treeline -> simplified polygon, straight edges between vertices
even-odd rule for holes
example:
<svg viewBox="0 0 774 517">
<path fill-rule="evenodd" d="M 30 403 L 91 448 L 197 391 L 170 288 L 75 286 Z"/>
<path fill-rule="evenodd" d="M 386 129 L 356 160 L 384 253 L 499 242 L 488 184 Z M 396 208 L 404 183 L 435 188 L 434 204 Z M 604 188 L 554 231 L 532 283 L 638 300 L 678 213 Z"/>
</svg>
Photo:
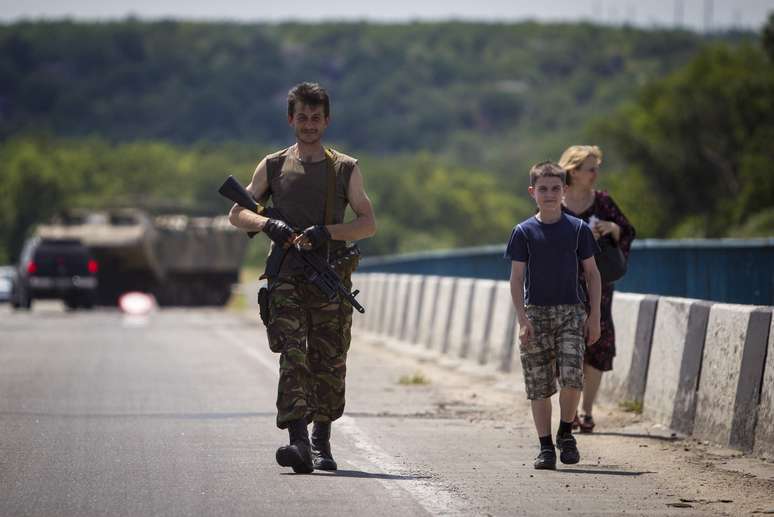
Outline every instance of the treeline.
<svg viewBox="0 0 774 517">
<path fill-rule="evenodd" d="M 245 144 L 201 145 L 186 147 L 160 142 L 109 143 L 101 139 L 17 138 L 0 145 L 3 180 L 0 185 L 0 263 L 15 258 L 25 238 L 34 225 L 62 211 L 74 208 L 142 207 L 156 213 L 166 212 L 214 215 L 227 213 L 231 205 L 217 194 L 217 189 L 229 172 L 246 185 L 262 153 Z M 497 179 L 490 173 L 445 165 L 436 157 L 422 153 L 388 158 L 361 156 L 360 163 L 366 174 L 366 186 L 378 212 L 379 234 L 361 244 L 365 252 L 371 255 L 422 249 L 449 248 L 496 242 L 506 237 L 514 221 L 529 214 L 532 208 L 523 198 L 498 188 Z M 257 261 L 266 248 L 264 239 L 257 239 L 250 247 Z"/>
<path fill-rule="evenodd" d="M 620 109 L 616 115 L 592 126 L 589 131 L 607 139 L 626 165 L 610 182 L 613 190 L 632 214 L 643 235 L 679 238 L 714 237 L 755 237 L 774 236 L 774 15 L 772 15 L 760 42 L 736 47 L 713 45 L 705 49 L 687 65 L 662 80 L 653 81 L 639 92 L 635 99 Z"/>
<path fill-rule="evenodd" d="M 774 71 L 772 63 L 772 21 L 764 31 L 763 44 L 755 34 L 727 34 L 709 38 L 682 31 L 652 31 L 579 25 L 424 23 L 401 25 L 335 24 L 245 25 L 130 21 L 100 24 L 49 22 L 0 25 L 0 262 L 13 259 L 33 226 L 60 210 L 77 207 L 141 206 L 157 212 L 224 213 L 228 206 L 214 191 L 228 171 L 246 183 L 260 156 L 291 141 L 285 114 L 287 88 L 308 78 L 324 83 L 332 92 L 333 114 L 328 142 L 359 159 L 379 218 L 379 234 L 363 243 L 366 253 L 378 254 L 504 242 L 513 223 L 531 213 L 533 204 L 525 195 L 529 164 L 558 157 L 566 145 L 595 142 L 607 153 L 599 183 L 610 190 L 643 237 L 770 236 L 774 227 L 774 138 Z"/>
<path fill-rule="evenodd" d="M 235 145 L 213 149 L 204 146 L 183 150 L 162 142 L 137 142 L 115 145 L 98 138 L 72 139 L 22 137 L 9 139 L 0 145 L 0 159 L 2 174 L 0 190 L 0 262 L 16 257 L 23 241 L 37 223 L 47 220 L 55 214 L 74 208 L 95 208 L 140 206 L 156 212 L 168 210 L 198 213 L 216 213 L 225 209 L 216 196 L 217 178 L 251 160 L 243 147 Z"/>
<path fill-rule="evenodd" d="M 504 135 L 545 135 L 582 125 L 589 116 L 611 112 L 635 87 L 684 65 L 706 42 L 706 38 L 687 31 L 649 31 L 588 25 L 429 23 L 390 25 L 358 23 L 292 24 L 232 24 L 167 21 L 145 22 L 131 20 L 107 23 L 39 22 L 0 26 L 0 136 L 7 136 L 28 130 L 48 130 L 57 135 L 76 137 L 98 135 L 112 141 L 155 139 L 182 144 L 235 141 L 280 144 L 286 141 L 285 96 L 290 86 L 303 80 L 317 80 L 330 89 L 334 105 L 330 138 L 348 148 L 379 153 L 457 149 L 463 157 L 471 147 Z M 750 34 L 725 34 L 724 40 L 749 40 Z"/>
</svg>

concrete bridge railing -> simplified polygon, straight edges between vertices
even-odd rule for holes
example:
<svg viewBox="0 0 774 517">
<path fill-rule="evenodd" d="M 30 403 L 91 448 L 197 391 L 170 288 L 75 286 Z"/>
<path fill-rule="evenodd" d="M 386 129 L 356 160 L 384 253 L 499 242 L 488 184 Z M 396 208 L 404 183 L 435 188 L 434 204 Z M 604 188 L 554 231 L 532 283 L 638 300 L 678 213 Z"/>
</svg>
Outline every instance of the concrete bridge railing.
<svg viewBox="0 0 774 517">
<path fill-rule="evenodd" d="M 616 292 L 613 305 L 617 351 L 614 369 L 603 377 L 599 395 L 609 401 L 635 401 L 641 403 L 646 417 L 678 432 L 763 456 L 774 457 L 774 326 L 771 307 L 715 303 L 691 299 Z M 354 315 L 354 328 L 357 332 L 372 334 L 498 371 L 517 374 L 521 369 L 517 344 L 518 328 L 507 281 L 451 277 L 382 273 L 354 274 L 353 284 L 363 292 L 359 299 L 366 308 L 366 315 Z"/>
</svg>

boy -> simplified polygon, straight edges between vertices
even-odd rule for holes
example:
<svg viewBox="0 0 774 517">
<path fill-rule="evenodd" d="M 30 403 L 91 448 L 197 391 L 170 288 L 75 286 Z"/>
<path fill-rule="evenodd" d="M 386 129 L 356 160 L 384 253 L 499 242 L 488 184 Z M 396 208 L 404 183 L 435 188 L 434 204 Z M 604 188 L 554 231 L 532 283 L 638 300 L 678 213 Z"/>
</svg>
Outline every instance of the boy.
<svg viewBox="0 0 774 517">
<path fill-rule="evenodd" d="M 517 225 L 512 232 L 505 255 L 512 261 L 510 288 L 519 324 L 520 353 L 527 393 L 540 443 L 540 451 L 534 463 L 535 469 L 556 469 L 556 454 L 551 434 L 551 397 L 556 391 L 557 374 L 561 388 L 559 397 L 560 423 L 556 438 L 562 464 L 579 463 L 580 457 L 571 428 L 583 387 L 583 360 L 586 343 L 595 343 L 600 334 L 600 276 L 593 256 L 598 249 L 591 230 L 585 222 L 562 212 L 562 197 L 566 189 L 565 170 L 552 162 L 543 162 L 531 167 L 529 193 L 538 206 L 537 214 Z M 579 263 L 583 269 L 591 309 L 587 317 L 584 306 L 586 294 L 579 280 Z"/>
</svg>

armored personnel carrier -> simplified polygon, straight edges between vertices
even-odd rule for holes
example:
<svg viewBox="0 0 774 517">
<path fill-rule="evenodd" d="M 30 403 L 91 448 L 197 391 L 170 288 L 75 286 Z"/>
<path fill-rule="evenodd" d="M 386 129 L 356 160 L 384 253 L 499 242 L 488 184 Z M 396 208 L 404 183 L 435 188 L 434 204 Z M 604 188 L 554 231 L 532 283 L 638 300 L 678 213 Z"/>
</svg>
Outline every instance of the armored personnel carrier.
<svg viewBox="0 0 774 517">
<path fill-rule="evenodd" d="M 229 300 L 232 285 L 236 283 L 248 241 L 244 233 L 232 227 L 225 216 L 211 217 L 193 217 L 185 215 L 168 215 L 152 216 L 138 209 L 121 209 L 104 212 L 77 212 L 58 216 L 49 224 L 39 226 L 36 232 L 41 238 L 60 239 L 78 239 L 91 250 L 99 265 L 97 303 L 101 305 L 114 305 L 121 294 L 130 291 L 143 291 L 154 295 L 161 306 L 222 306 Z"/>
</svg>

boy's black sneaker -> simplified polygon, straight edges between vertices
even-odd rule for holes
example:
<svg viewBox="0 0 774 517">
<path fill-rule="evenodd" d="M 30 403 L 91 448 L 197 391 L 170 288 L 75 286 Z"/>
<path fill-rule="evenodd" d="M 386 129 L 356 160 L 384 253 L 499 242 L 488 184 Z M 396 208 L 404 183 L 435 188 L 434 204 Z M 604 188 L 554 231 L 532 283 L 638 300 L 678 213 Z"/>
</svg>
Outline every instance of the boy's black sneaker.
<svg viewBox="0 0 774 517">
<path fill-rule="evenodd" d="M 560 459 L 563 464 L 575 464 L 579 462 L 580 456 L 574 436 L 570 433 L 566 433 L 564 434 L 557 434 L 556 439 L 556 446 L 560 451 Z"/>
<path fill-rule="evenodd" d="M 534 462 L 534 468 L 541 470 L 556 470 L 556 453 L 553 447 L 550 448 L 541 448 L 539 453 L 537 457 Z"/>
</svg>

